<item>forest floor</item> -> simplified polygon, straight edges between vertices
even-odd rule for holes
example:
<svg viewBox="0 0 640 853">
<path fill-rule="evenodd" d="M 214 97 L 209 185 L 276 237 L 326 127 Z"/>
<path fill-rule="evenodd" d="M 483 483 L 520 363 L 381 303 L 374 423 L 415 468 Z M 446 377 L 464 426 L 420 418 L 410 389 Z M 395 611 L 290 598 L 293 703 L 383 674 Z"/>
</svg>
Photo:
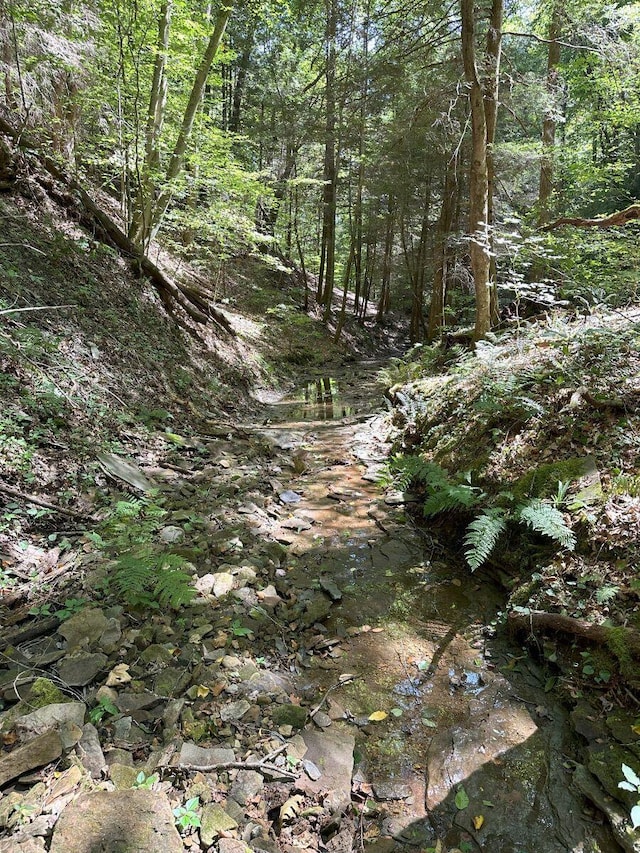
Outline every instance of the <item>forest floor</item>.
<svg viewBox="0 0 640 853">
<path fill-rule="evenodd" d="M 622 766 L 640 768 L 635 635 L 638 625 L 637 543 L 638 325 L 634 315 L 557 320 L 484 345 L 474 357 L 458 351 L 394 360 L 382 370 L 396 407 L 385 414 L 379 363 L 367 359 L 394 340 L 389 330 L 377 341 L 352 327 L 338 347 L 318 320 L 303 313 L 297 279 L 244 258 L 220 284 L 222 307 L 237 335 L 199 329 L 200 340 L 177 328 L 118 256 L 62 216 L 49 202 L 2 197 L 2 311 L 0 333 L 0 495 L 0 645 L 0 851 L 180 850 L 243 851 L 528 851 L 640 849 L 628 819 L 638 792 L 621 790 Z M 505 492 L 551 500 L 578 534 L 576 549 L 558 552 L 513 524 L 475 575 L 464 563 L 462 536 L 472 514 L 448 512 L 416 525 L 425 484 L 401 489 L 386 470 L 387 455 L 420 451 L 450 472 L 470 472 L 485 505 L 511 507 Z M 592 645 L 579 627 L 584 623 L 627 630 Z M 534 642 L 530 652 L 504 631 L 508 611 L 514 630 Z M 568 617 L 569 622 L 536 623 L 542 613 Z"/>
</svg>

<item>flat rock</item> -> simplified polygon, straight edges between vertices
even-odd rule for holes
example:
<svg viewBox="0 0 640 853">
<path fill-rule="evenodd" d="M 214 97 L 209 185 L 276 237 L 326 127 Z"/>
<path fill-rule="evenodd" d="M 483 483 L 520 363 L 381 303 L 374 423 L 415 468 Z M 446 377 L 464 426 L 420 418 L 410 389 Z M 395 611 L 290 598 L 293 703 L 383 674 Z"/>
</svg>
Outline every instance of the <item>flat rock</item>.
<svg viewBox="0 0 640 853">
<path fill-rule="evenodd" d="M 89 773 L 93 779 L 100 779 L 106 766 L 106 761 L 101 746 L 99 736 L 97 730 L 93 724 L 87 722 L 82 729 L 82 736 L 77 747 L 77 752 L 83 766 Z"/>
<path fill-rule="evenodd" d="M 78 726 L 82 727 L 86 710 L 85 704 L 81 702 L 70 702 L 66 703 L 54 703 L 43 707 L 26 715 L 19 717 L 15 720 L 15 727 L 22 740 L 30 739 L 53 729 L 58 729 L 63 723 L 73 723 Z"/>
<path fill-rule="evenodd" d="M 327 792 L 324 802 L 324 806 L 334 811 L 345 811 L 351 801 L 351 787 L 354 762 L 353 753 L 356 742 L 352 734 L 335 729 L 327 731 L 305 731 L 302 736 L 307 747 L 306 760 L 313 763 L 322 773 L 318 779 L 310 779 L 305 773 L 297 779 L 296 784 L 302 791 L 314 794 Z"/>
<path fill-rule="evenodd" d="M 392 781 L 373 782 L 373 790 L 375 797 L 378 801 L 390 801 L 408 799 L 412 794 L 411 788 L 408 785 Z"/>
<path fill-rule="evenodd" d="M 212 589 L 212 593 L 216 598 L 220 598 L 226 595 L 234 589 L 236 582 L 232 574 L 227 572 L 215 573 Z"/>
<path fill-rule="evenodd" d="M 229 795 L 238 803 L 243 806 L 250 802 L 262 789 L 264 785 L 264 781 L 263 777 L 259 772 L 251 770 L 240 770 L 237 775 Z"/>
<path fill-rule="evenodd" d="M 58 674 L 62 681 L 71 686 L 84 686 L 92 682 L 98 674 L 105 666 L 108 660 L 107 656 L 102 653 L 86 653 L 80 652 L 80 653 L 64 658 L 58 666 Z"/>
<path fill-rule="evenodd" d="M 67 641 L 67 651 L 71 652 L 78 648 L 85 647 L 89 648 L 97 644 L 99 640 L 109 625 L 109 620 L 100 608 L 87 608 L 73 615 L 59 626 L 58 631 Z"/>
<path fill-rule="evenodd" d="M 160 853 L 183 853 L 183 843 L 174 823 L 174 817 L 168 800 L 165 795 L 157 792 L 137 789 L 119 792 L 96 791 L 82 795 L 66 807 L 56 825 L 49 853 Z"/>
<path fill-rule="evenodd" d="M 212 845 L 217 838 L 223 833 L 228 832 L 237 828 L 238 824 L 225 810 L 219 803 L 205 805 L 202 811 L 201 820 L 200 837 L 203 846 L 208 847 Z"/>
<path fill-rule="evenodd" d="M 223 722 L 228 722 L 241 719 L 249 710 L 251 708 L 251 704 L 245 699 L 241 699 L 222 706 L 220 710 L 220 715 Z"/>
<path fill-rule="evenodd" d="M 160 540 L 165 544 L 172 544 L 180 542 L 184 539 L 184 530 L 180 527 L 173 525 L 168 525 L 160 530 L 159 535 Z"/>
<path fill-rule="evenodd" d="M 162 697 L 150 691 L 144 691 L 139 693 L 129 692 L 121 692 L 113 702 L 122 713 L 129 714 L 135 711 L 150 708 L 162 701 Z"/>
<path fill-rule="evenodd" d="M 251 848 L 246 845 L 243 841 L 237 839 L 227 838 L 220 838 L 218 845 L 218 849 L 219 853 L 252 853 Z"/>
<path fill-rule="evenodd" d="M 7 782 L 24 774 L 33 769 L 47 764 L 59 758 L 63 751 L 63 743 L 58 731 L 50 731 L 33 739 L 9 753 L 4 754 L 0 759 L 0 788 Z"/>
<path fill-rule="evenodd" d="M 182 745 L 178 761 L 178 765 L 182 767 L 197 766 L 208 766 L 228 763 L 235 761 L 235 755 L 232 749 L 216 747 L 217 748 L 204 748 L 190 742 L 186 742 Z"/>
</svg>

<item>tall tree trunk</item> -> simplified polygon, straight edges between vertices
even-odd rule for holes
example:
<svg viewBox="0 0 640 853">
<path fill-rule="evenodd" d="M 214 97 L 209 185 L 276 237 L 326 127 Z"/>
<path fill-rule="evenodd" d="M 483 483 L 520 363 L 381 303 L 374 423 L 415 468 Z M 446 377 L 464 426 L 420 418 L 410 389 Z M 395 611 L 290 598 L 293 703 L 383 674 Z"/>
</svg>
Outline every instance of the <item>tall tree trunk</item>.
<svg viewBox="0 0 640 853">
<path fill-rule="evenodd" d="M 325 316 L 330 310 L 335 278 L 336 206 L 336 184 L 337 180 L 336 157 L 336 50 L 337 16 L 337 0 L 326 0 L 326 68 L 325 105 L 325 143 L 324 156 L 323 221 L 321 251 L 321 265 L 318 286 L 319 302 L 325 306 Z"/>
<path fill-rule="evenodd" d="M 217 53 L 232 11 L 232 0 L 223 0 L 216 17 L 214 28 L 197 72 L 183 117 L 181 126 L 166 173 L 162 190 L 152 209 L 147 238 L 152 239 L 156 234 L 173 196 L 173 183 L 182 171 L 198 107 L 201 101 L 208 75 Z"/>
<path fill-rule="evenodd" d="M 487 181 L 488 185 L 487 202 L 487 220 L 489 229 L 490 251 L 490 316 L 492 325 L 497 324 L 499 317 L 497 291 L 497 275 L 496 256 L 494 246 L 494 200 L 495 178 L 494 147 L 497 121 L 501 51 L 503 8 L 503 0 L 492 0 L 486 44 L 486 56 L 484 82 L 484 105 L 486 122 L 487 152 Z"/>
<path fill-rule="evenodd" d="M 382 265 L 381 286 L 376 315 L 376 323 L 380 323 L 386 313 L 388 313 L 390 305 L 390 292 L 391 280 L 392 258 L 394 239 L 395 213 L 395 197 L 390 193 L 388 200 L 385 233 L 385 241 Z"/>
<path fill-rule="evenodd" d="M 556 118 L 558 106 L 559 82 L 558 67 L 559 69 L 561 47 L 558 41 L 561 33 L 561 10 L 559 0 L 554 0 L 548 32 L 548 51 L 546 84 L 547 104 L 543 121 L 542 132 L 542 155 L 540 169 L 539 194 L 538 201 L 538 225 L 544 225 L 551 219 L 551 202 L 554 189 L 554 153 L 556 134 Z"/>
<path fill-rule="evenodd" d="M 450 236 L 455 214 L 458 191 L 458 153 L 456 152 L 447 163 L 445 174 L 441 210 L 438 222 L 434 250 L 435 268 L 427 331 L 427 339 L 430 343 L 440 336 L 446 324 L 445 315 L 446 296 L 450 262 L 452 258 L 450 243 Z"/>
<path fill-rule="evenodd" d="M 487 123 L 484 102 L 484 94 L 479 78 L 476 61 L 474 0 L 461 0 L 462 28 L 462 53 L 465 76 L 468 85 L 472 131 L 472 148 L 469 184 L 469 253 L 474 280 L 476 312 L 474 338 L 478 340 L 484 337 L 491 328 L 490 297 L 490 247 L 488 217 L 488 202 L 489 188 L 487 158 Z"/>
</svg>

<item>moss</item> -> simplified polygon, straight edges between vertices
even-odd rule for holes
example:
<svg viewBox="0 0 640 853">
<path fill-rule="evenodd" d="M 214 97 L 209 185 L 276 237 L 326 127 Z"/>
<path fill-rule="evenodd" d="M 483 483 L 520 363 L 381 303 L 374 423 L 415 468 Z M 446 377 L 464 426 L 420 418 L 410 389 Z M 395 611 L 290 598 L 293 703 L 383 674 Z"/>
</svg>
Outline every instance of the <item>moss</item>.
<svg viewBox="0 0 640 853">
<path fill-rule="evenodd" d="M 618 662 L 621 674 L 629 681 L 634 682 L 637 680 L 637 668 L 633 660 L 625 640 L 625 629 L 620 627 L 614 627 L 609 629 L 607 636 L 607 646 Z"/>
<path fill-rule="evenodd" d="M 542 578 L 539 576 L 518 586 L 512 593 L 509 600 L 510 606 L 525 606 L 536 592 L 540 589 L 542 582 Z"/>
<path fill-rule="evenodd" d="M 568 482 L 577 479 L 585 474 L 585 459 L 581 457 L 574 457 L 566 460 L 543 464 L 529 471 L 517 480 L 513 488 L 513 494 L 517 500 L 534 497 L 541 498 L 550 497 L 557 493 L 558 482 Z"/>
<path fill-rule="evenodd" d="M 63 703 L 69 701 L 68 697 L 65 697 L 61 690 L 49 679 L 42 677 L 36 679 L 31 687 L 29 702 L 30 706 L 34 709 L 42 708 L 51 704 Z"/>
</svg>

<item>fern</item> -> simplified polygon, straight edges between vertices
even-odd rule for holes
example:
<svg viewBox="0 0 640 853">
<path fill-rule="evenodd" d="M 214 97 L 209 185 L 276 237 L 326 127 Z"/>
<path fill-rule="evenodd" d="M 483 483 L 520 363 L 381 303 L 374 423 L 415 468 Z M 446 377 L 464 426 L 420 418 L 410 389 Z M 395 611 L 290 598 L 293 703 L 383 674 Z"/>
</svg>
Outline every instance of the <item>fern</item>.
<svg viewBox="0 0 640 853">
<path fill-rule="evenodd" d="M 556 541 L 562 546 L 570 550 L 574 550 L 576 543 L 576 537 L 567 525 L 561 512 L 549 504 L 539 499 L 534 499 L 517 508 L 515 512 L 517 518 L 522 521 L 535 531 L 547 536 Z"/>
<path fill-rule="evenodd" d="M 465 556 L 472 572 L 486 561 L 489 555 L 494 548 L 499 538 L 506 528 L 505 510 L 495 508 L 487 510 L 476 518 L 469 524 L 464 538 Z"/>
<path fill-rule="evenodd" d="M 477 504 L 480 497 L 480 489 L 464 484 L 452 484 L 445 481 L 424 500 L 423 513 L 425 517 L 430 517 L 443 512 L 458 509 L 467 509 Z"/>
<path fill-rule="evenodd" d="M 116 563 L 113 575 L 107 580 L 107 589 L 132 608 L 143 607 L 154 609 L 168 606 L 176 608 L 191 601 L 197 592 L 191 585 L 191 575 L 184 569 L 188 562 L 177 554 L 155 555 L 148 552 L 123 554 Z"/>
<path fill-rule="evenodd" d="M 436 487 L 447 482 L 446 474 L 440 466 L 426 460 L 420 456 L 398 456 L 391 459 L 390 470 L 393 476 L 395 486 L 401 491 L 406 491 L 412 483 L 418 483 L 427 486 Z"/>
<path fill-rule="evenodd" d="M 601 605 L 606 604 L 615 599 L 620 591 L 619 585 L 606 584 L 596 591 L 595 596 L 597 603 Z"/>
</svg>

